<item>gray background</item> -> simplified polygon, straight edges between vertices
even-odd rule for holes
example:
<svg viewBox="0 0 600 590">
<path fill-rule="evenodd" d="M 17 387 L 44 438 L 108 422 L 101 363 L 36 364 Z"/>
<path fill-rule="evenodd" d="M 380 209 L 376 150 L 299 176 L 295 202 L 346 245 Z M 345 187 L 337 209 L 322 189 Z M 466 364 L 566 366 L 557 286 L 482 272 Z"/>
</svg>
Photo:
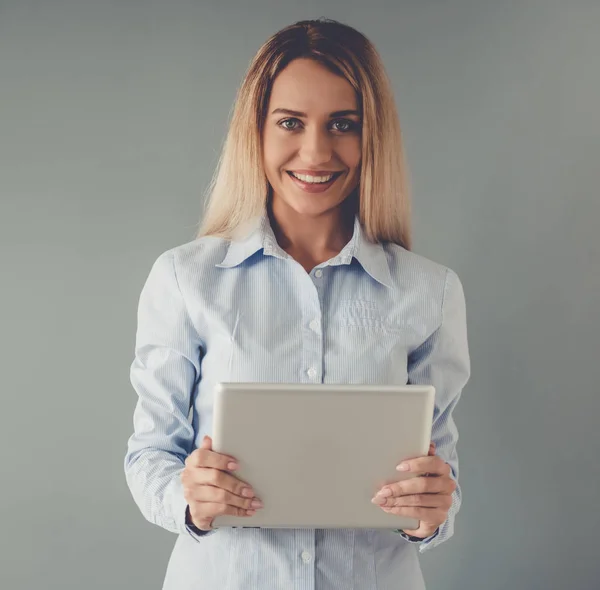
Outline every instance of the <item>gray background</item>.
<svg viewBox="0 0 600 590">
<path fill-rule="evenodd" d="M 366 33 L 380 50 L 395 87 L 414 190 L 415 251 L 456 269 L 466 290 L 473 374 L 456 412 L 464 502 L 452 541 L 421 557 L 429 590 L 600 588 L 597 530 L 600 523 L 600 436 L 595 428 L 600 414 L 600 238 L 598 234 L 600 141 L 600 3 L 596 0 L 545 1 L 453 0 L 368 1 L 254 2 L 17 0 L 0 2 L 0 165 L 2 296 L 1 492 L 0 587 L 7 590 L 159 589 L 175 536 L 143 520 L 126 487 L 122 465 L 136 397 L 127 374 L 133 355 L 137 299 L 152 262 L 164 250 L 193 239 L 204 192 L 219 153 L 235 91 L 251 57 L 271 33 L 299 19 L 325 16 L 342 20 Z"/>
</svg>

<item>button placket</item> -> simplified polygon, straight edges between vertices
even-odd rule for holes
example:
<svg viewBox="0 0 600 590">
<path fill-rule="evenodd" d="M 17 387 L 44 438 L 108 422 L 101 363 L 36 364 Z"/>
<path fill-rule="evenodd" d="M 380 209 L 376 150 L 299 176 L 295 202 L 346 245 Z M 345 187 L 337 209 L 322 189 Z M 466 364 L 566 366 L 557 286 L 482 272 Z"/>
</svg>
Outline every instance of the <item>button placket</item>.
<svg viewBox="0 0 600 590">
<path fill-rule="evenodd" d="M 298 590 L 315 590 L 315 529 L 295 529 L 295 544 L 297 559 L 296 574 L 297 585 L 294 587 Z"/>
<path fill-rule="evenodd" d="M 301 381 L 305 383 L 320 383 L 322 378 L 323 349 L 322 330 L 322 298 L 321 291 L 323 287 L 323 281 L 315 279 L 317 275 L 323 276 L 323 272 L 319 268 L 309 274 L 302 268 L 301 287 L 303 291 L 302 304 L 302 323 L 301 327 L 302 341 L 302 363 L 300 367 L 301 375 Z"/>
</svg>

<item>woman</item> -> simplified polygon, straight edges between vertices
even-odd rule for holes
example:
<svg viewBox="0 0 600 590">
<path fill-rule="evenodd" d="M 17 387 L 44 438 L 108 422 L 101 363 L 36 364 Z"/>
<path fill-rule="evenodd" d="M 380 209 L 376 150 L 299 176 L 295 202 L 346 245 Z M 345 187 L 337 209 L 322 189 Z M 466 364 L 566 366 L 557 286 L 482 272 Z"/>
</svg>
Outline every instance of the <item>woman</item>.
<svg viewBox="0 0 600 590">
<path fill-rule="evenodd" d="M 126 479 L 136 502 L 146 519 L 178 535 L 162 589 L 254 589 L 380 590 L 425 588 L 417 556 L 453 535 L 454 518 L 460 506 L 456 444 L 458 434 L 451 414 L 469 377 L 464 293 L 455 272 L 411 252 L 409 202 L 399 124 L 389 83 L 376 50 L 362 34 L 335 21 L 302 21 L 275 34 L 257 53 L 239 91 L 202 228 L 195 240 L 165 252 L 156 259 L 140 296 L 135 356 L 130 379 L 139 396 L 125 462 Z M 235 459 L 211 451 L 212 387 L 219 381 L 333 383 L 432 384 L 437 388 L 430 455 L 408 461 L 408 468 L 420 476 L 386 487 L 372 500 L 385 511 L 421 520 L 417 530 L 212 529 L 212 519 L 219 514 L 251 515 L 262 506 L 248 482 L 242 482 L 225 470 L 235 470 Z"/>
</svg>

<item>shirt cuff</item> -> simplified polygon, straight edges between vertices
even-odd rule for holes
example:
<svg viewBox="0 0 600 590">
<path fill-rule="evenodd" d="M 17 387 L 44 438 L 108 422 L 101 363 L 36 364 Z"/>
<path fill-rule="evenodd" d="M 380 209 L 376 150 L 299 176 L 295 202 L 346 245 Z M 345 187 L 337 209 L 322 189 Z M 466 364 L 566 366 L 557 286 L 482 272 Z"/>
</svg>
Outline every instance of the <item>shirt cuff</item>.
<svg viewBox="0 0 600 590">
<path fill-rule="evenodd" d="M 394 532 L 399 534 L 407 541 L 414 544 L 422 544 L 423 546 L 427 544 L 438 536 L 440 530 L 438 526 L 438 529 L 430 536 L 425 538 L 421 538 L 408 535 L 403 530 L 399 529 L 395 529 Z"/>
<path fill-rule="evenodd" d="M 196 540 L 196 541 L 200 541 L 200 539 L 212 534 L 217 531 L 214 529 L 206 531 L 198 528 L 193 524 L 189 508 L 189 505 L 186 504 L 185 515 L 185 527 L 190 536 Z"/>
</svg>

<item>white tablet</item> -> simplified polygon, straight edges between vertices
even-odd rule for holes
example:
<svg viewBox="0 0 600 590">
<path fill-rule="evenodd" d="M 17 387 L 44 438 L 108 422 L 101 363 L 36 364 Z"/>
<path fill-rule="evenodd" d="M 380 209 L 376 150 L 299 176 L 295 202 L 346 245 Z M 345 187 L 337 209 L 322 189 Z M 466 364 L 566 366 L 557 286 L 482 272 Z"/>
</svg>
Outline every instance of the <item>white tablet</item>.
<svg viewBox="0 0 600 590">
<path fill-rule="evenodd" d="M 220 383 L 215 388 L 213 423 L 213 451 L 235 456 L 241 467 L 232 473 L 252 486 L 264 505 L 254 516 L 242 517 L 223 515 L 214 519 L 213 527 L 322 528 L 356 528 L 417 529 L 420 521 L 387 513 L 370 501 L 382 485 L 416 476 L 399 472 L 395 468 L 402 460 L 427 455 L 430 443 L 435 391 L 433 386 L 406 385 L 402 386 L 361 385 L 235 383 Z"/>
</svg>

